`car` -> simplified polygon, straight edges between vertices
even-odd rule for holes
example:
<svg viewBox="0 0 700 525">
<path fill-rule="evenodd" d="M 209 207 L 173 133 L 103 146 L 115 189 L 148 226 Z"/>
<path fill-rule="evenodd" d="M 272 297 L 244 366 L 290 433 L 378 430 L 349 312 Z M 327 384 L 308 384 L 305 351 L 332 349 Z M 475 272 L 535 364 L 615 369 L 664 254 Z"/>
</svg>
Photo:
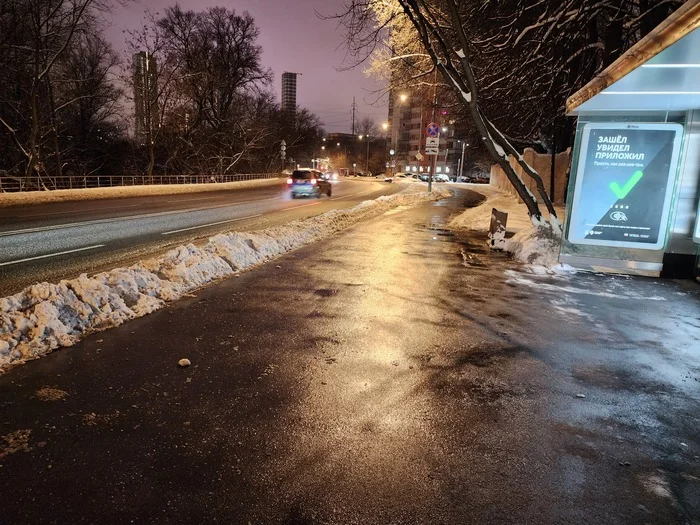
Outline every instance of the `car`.
<svg viewBox="0 0 700 525">
<path fill-rule="evenodd" d="M 434 182 L 450 182 L 450 180 L 448 176 L 444 174 L 438 174 L 433 177 Z"/>
<path fill-rule="evenodd" d="M 287 180 L 287 184 L 293 199 L 304 196 L 320 198 L 324 194 L 331 198 L 332 192 L 332 187 L 330 181 L 324 180 L 320 171 L 313 169 L 298 169 L 293 171 L 291 176 Z"/>
<path fill-rule="evenodd" d="M 400 179 L 404 179 L 409 178 L 409 175 L 405 173 L 400 173 L 396 175 L 395 174 L 395 178 Z"/>
</svg>

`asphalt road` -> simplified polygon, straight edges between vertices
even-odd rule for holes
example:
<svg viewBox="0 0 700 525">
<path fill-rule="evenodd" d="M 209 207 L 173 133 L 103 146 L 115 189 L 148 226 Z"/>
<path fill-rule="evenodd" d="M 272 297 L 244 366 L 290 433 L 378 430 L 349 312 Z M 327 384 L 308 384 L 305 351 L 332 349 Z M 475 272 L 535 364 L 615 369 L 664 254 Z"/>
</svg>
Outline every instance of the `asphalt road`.
<svg viewBox="0 0 700 525">
<path fill-rule="evenodd" d="M 61 279 L 74 277 L 82 273 L 94 273 L 129 264 L 190 241 L 206 238 L 223 231 L 259 229 L 322 213 L 334 208 L 350 207 L 364 200 L 397 191 L 398 185 L 367 181 L 342 180 L 333 184 L 332 198 L 296 200 L 290 198 L 284 182 L 270 187 L 200 193 L 54 203 L 32 206 L 0 208 L 0 297 L 16 293 L 29 284 L 42 281 L 56 282 Z"/>
<path fill-rule="evenodd" d="M 455 236 L 443 228 L 446 218 L 474 195 L 467 192 L 460 198 L 391 212 L 234 278 L 215 283 L 167 308 L 0 375 L 0 524 L 41 523 L 424 524 L 700 524 L 700 367 L 694 342 L 700 340 L 700 297 L 696 283 L 586 275 L 563 278 L 512 272 L 514 264 L 502 255 L 487 253 L 482 235 Z M 176 366 L 183 356 L 193 361 L 189 369 Z"/>
</svg>

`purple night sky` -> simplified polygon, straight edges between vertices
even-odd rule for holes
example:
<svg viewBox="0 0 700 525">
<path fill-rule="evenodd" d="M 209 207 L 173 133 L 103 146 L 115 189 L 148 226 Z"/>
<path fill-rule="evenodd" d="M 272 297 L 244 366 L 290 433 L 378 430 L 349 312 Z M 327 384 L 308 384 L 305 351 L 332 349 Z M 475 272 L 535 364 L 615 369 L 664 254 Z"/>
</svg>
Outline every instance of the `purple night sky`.
<svg viewBox="0 0 700 525">
<path fill-rule="evenodd" d="M 336 68 L 344 66 L 343 35 L 335 20 L 320 20 L 315 13 L 332 14 L 342 9 L 343 0 L 179 0 L 183 9 L 202 10 L 211 6 L 220 5 L 238 12 L 247 11 L 253 16 L 260 30 L 258 42 L 263 48 L 262 63 L 274 71 L 274 89 L 279 98 L 282 72 L 287 71 L 302 73 L 297 84 L 297 103 L 320 116 L 327 132 L 351 132 L 351 107 L 353 95 L 357 100 L 357 120 L 369 115 L 378 125 L 387 120 L 386 95 L 376 104 L 378 95 L 372 92 L 380 89 L 381 85 L 363 74 L 361 66 L 349 71 L 338 72 Z M 175 0 L 144 0 L 115 9 L 105 33 L 118 51 L 126 50 L 124 30 L 134 30 L 142 23 L 145 11 L 161 12 L 167 7 L 175 4 Z"/>
</svg>

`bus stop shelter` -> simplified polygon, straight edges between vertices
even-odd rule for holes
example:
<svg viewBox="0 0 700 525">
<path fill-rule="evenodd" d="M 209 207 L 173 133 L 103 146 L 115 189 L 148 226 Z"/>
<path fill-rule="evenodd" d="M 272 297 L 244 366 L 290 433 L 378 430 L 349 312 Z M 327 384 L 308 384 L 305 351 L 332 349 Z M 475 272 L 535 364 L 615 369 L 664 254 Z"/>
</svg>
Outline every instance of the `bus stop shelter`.
<svg viewBox="0 0 700 525">
<path fill-rule="evenodd" d="M 559 260 L 573 266 L 597 270 L 646 275 L 688 276 L 697 275 L 700 236 L 700 0 L 690 0 L 567 101 L 567 114 L 578 118 L 573 151 L 565 232 Z"/>
</svg>

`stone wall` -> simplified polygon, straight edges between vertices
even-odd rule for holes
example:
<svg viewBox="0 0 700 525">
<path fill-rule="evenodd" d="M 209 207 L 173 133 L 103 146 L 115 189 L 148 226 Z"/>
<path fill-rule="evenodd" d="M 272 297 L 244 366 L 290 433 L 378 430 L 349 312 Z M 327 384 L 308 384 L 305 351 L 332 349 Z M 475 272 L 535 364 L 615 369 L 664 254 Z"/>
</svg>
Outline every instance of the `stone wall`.
<svg viewBox="0 0 700 525">
<path fill-rule="evenodd" d="M 563 205 L 567 182 L 567 175 L 569 168 L 571 149 L 565 151 L 556 155 L 555 164 L 555 175 L 554 186 L 555 192 L 553 202 L 557 205 Z M 542 178 L 547 194 L 551 196 L 550 186 L 551 180 L 551 154 L 539 154 L 530 148 L 526 148 L 523 154 L 524 159 Z M 498 163 L 491 166 L 490 184 L 517 197 L 519 197 Z M 511 155 L 510 163 L 532 193 L 541 201 L 538 194 L 535 182 L 526 174 L 516 160 Z"/>
</svg>

